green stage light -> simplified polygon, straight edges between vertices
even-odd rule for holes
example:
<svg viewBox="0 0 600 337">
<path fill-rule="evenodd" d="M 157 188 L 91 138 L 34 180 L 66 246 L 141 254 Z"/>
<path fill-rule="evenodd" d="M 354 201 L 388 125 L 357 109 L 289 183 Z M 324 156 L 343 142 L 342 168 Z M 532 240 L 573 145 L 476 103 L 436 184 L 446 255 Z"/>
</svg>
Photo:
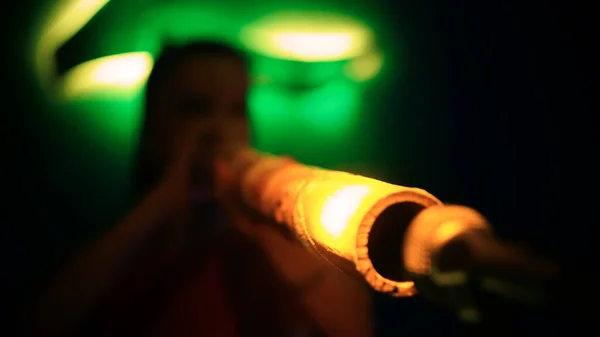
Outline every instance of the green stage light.
<svg viewBox="0 0 600 337">
<path fill-rule="evenodd" d="M 246 50 L 252 58 L 254 83 L 250 97 L 250 110 L 256 135 L 255 146 L 260 150 L 278 153 L 288 152 L 308 162 L 323 165 L 335 164 L 344 153 L 340 148 L 351 148 L 359 125 L 363 82 L 376 77 L 382 66 L 382 55 L 376 47 L 374 31 L 359 19 L 347 13 L 337 12 L 333 6 L 319 10 L 319 6 L 271 2 L 267 5 L 256 6 L 241 2 L 238 7 L 213 1 L 199 3 L 186 1 L 140 3 L 135 11 L 122 3 L 99 1 L 67 1 L 52 15 L 52 24 L 42 36 L 53 37 L 49 42 L 39 43 L 38 59 L 46 58 L 46 68 L 39 73 L 53 73 L 45 83 L 61 95 L 54 95 L 72 108 L 86 113 L 87 125 L 99 125 L 94 134 L 101 138 L 100 130 L 121 155 L 133 151 L 141 112 L 126 110 L 140 105 L 143 88 L 156 56 L 164 42 L 180 43 L 199 38 L 222 40 Z M 89 21 L 64 54 L 75 57 L 69 61 L 75 65 L 57 67 L 50 56 Z M 129 117 L 101 113 L 107 106 Z M 58 68 L 67 70 L 60 74 L 56 72 Z M 132 12 L 140 14 L 132 20 Z M 102 14 L 93 17 L 102 8 Z M 92 105 L 105 107 L 99 110 Z"/>
<path fill-rule="evenodd" d="M 344 16 L 321 12 L 277 12 L 266 16 L 244 27 L 241 32 L 241 41 L 248 49 L 273 58 L 307 62 L 321 62 L 345 60 L 359 56 L 369 51 L 373 44 L 373 35 L 368 27 L 356 20 Z"/>
<path fill-rule="evenodd" d="M 110 1 L 108 0 L 63 0 L 57 4 L 47 17 L 41 29 L 40 36 L 35 40 L 34 54 L 35 66 L 39 81 L 41 82 L 43 89 L 47 90 L 54 87 L 55 81 L 57 77 L 55 59 L 55 53 L 62 45 L 70 39 Z"/>
<path fill-rule="evenodd" d="M 128 97 L 138 92 L 145 82 L 153 66 L 153 60 L 151 54 L 144 52 L 136 52 L 118 55 L 114 55 L 96 59 L 83 63 L 73 68 L 64 76 L 60 86 L 61 90 L 61 99 L 70 100 L 76 99 L 90 95 L 99 94 L 115 98 L 124 94 Z"/>
</svg>

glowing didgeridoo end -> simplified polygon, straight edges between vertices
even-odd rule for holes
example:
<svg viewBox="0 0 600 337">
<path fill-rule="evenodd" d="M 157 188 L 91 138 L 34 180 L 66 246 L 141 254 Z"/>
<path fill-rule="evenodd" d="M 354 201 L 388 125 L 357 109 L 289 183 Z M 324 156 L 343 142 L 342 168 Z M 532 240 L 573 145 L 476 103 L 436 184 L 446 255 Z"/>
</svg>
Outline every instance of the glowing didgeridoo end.
<svg viewBox="0 0 600 337">
<path fill-rule="evenodd" d="M 373 179 L 342 172 L 325 170 L 298 164 L 294 165 L 289 163 L 277 169 L 272 169 L 269 182 L 262 191 L 260 201 L 263 213 L 270 214 L 279 222 L 292 228 L 305 246 L 340 269 L 350 273 L 358 271 L 369 285 L 377 291 L 398 297 L 415 295 L 415 288 L 413 282 L 404 279 L 405 275 L 401 249 L 406 229 L 417 214 L 426 207 L 441 204 L 439 200 L 424 190 L 394 185 Z"/>
<path fill-rule="evenodd" d="M 284 157 L 263 155 L 250 151 L 238 157 L 239 178 L 242 198 L 249 206 L 293 231 L 306 247 L 342 270 L 351 273 L 359 272 L 369 285 L 377 291 L 396 297 L 412 296 L 416 292 L 413 282 L 405 279 L 401 249 L 406 229 L 417 214 L 426 207 L 441 204 L 439 200 L 424 190 L 389 184 L 378 180 L 339 171 L 331 171 L 304 165 Z"/>
</svg>

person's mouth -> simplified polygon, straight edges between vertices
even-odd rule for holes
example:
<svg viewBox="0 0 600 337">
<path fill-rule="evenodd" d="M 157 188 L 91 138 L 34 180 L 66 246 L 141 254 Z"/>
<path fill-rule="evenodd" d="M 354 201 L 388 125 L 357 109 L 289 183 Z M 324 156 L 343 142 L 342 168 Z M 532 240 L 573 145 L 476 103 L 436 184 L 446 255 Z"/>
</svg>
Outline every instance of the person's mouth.
<svg viewBox="0 0 600 337">
<path fill-rule="evenodd" d="M 214 188 L 215 184 L 214 177 L 214 173 L 205 169 L 195 169 L 192 173 L 192 203 L 201 203 L 206 201 L 212 198 L 214 193 Z"/>
</svg>

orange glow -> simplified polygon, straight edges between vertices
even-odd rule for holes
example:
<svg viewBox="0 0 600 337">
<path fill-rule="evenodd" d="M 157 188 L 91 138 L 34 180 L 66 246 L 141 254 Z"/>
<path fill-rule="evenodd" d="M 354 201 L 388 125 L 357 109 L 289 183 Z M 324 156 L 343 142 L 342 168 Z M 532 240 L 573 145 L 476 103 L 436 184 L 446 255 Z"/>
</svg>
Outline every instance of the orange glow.
<svg viewBox="0 0 600 337">
<path fill-rule="evenodd" d="M 395 281 L 382 276 L 373 265 L 369 255 L 369 235 L 373 226 L 379 215 L 390 206 L 406 202 L 416 203 L 424 208 L 442 203 L 424 190 L 389 184 L 381 181 L 340 171 L 331 171 L 303 165 L 288 158 L 260 154 L 251 150 L 247 150 L 238 154 L 229 164 L 240 185 L 240 192 L 246 204 L 282 225 L 293 229 L 302 243 L 317 254 L 337 265 L 339 259 L 350 263 L 374 289 L 395 296 L 410 296 L 415 293 L 414 284 L 410 282 Z M 335 262 L 326 256 L 335 256 Z M 401 241 L 398 245 L 399 253 Z"/>
<path fill-rule="evenodd" d="M 323 225 L 323 229 L 327 234 L 331 235 L 333 240 L 336 241 L 342 235 L 353 215 L 356 208 L 359 207 L 362 200 L 369 192 L 369 187 L 362 185 L 357 185 L 353 186 L 348 186 L 338 190 L 335 194 L 330 196 L 325 201 L 321 213 L 320 223 Z"/>
</svg>

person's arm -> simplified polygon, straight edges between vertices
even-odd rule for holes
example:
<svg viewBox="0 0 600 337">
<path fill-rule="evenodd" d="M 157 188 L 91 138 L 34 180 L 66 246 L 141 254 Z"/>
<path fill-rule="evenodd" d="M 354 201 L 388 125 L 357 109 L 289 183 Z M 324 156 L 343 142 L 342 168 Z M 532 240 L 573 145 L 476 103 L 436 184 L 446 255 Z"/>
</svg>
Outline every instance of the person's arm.
<svg viewBox="0 0 600 337">
<path fill-rule="evenodd" d="M 223 197 L 223 204 L 228 211 L 235 229 L 255 241 L 262 248 L 274 269 L 279 273 L 285 283 L 301 291 L 296 291 L 297 299 L 308 312 L 327 336 L 336 337 L 367 337 L 373 335 L 373 326 L 370 290 L 349 276 L 342 273 L 330 264 L 309 251 L 299 241 L 289 238 L 274 226 L 269 224 L 269 220 L 257 217 L 235 202 L 236 198 L 227 198 Z"/>
<path fill-rule="evenodd" d="M 337 270 L 328 269 L 319 281 L 310 287 L 306 288 L 299 294 L 302 302 L 314 318 L 319 326 L 327 336 L 336 337 L 368 337 L 374 335 L 373 316 L 373 309 L 371 301 L 371 295 L 369 289 Z"/>
<path fill-rule="evenodd" d="M 297 242 L 289 240 L 272 228 L 265 226 L 260 228 L 258 235 L 258 240 L 270 259 L 273 266 L 289 284 L 298 289 L 297 298 L 327 336 L 336 337 L 367 337 L 373 335 L 372 309 L 370 292 L 368 288 L 335 268 L 330 264 L 317 257 Z"/>
<path fill-rule="evenodd" d="M 171 163 L 168 163 L 162 182 L 149 193 L 136 208 L 132 211 L 109 232 L 75 260 L 49 287 L 35 307 L 33 317 L 37 330 L 45 336 L 64 336 L 78 328 L 90 312 L 113 288 L 127 269 L 132 258 L 159 225 L 165 222 L 173 213 L 189 205 L 190 173 L 196 151 L 198 135 L 203 127 L 202 123 L 189 123 L 186 129 L 180 133 Z"/>
<path fill-rule="evenodd" d="M 67 335 L 75 330 L 98 303 L 113 287 L 126 270 L 131 259 L 139 248 L 167 216 L 172 207 L 171 194 L 163 187 L 159 187 L 147 195 L 140 204 L 106 234 L 80 255 L 53 281 L 36 304 L 33 315 L 35 330 L 45 336 L 62 336 Z"/>
</svg>

